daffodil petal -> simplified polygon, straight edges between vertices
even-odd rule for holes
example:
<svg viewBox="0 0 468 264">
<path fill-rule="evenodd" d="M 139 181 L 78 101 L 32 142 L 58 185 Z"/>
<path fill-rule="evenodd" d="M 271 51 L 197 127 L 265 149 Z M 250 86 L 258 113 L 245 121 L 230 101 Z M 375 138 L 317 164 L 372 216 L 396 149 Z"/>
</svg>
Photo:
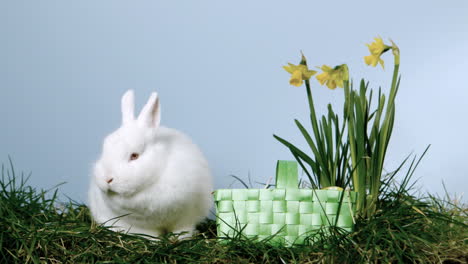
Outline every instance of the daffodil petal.
<svg viewBox="0 0 468 264">
<path fill-rule="evenodd" d="M 316 78 L 322 86 L 326 81 L 328 76 L 328 73 L 324 72 L 316 76 Z"/>
<path fill-rule="evenodd" d="M 308 70 L 305 72 L 303 72 L 303 79 L 306 80 L 310 79 L 310 78 L 318 72 L 312 70 Z"/>
<path fill-rule="evenodd" d="M 343 79 L 338 79 L 335 81 L 337 86 L 341 88 L 343 88 L 344 84 L 344 83 Z"/>
<path fill-rule="evenodd" d="M 321 71 L 328 72 L 329 72 L 333 70 L 330 66 L 326 65 L 322 65 L 321 69 L 323 70 Z"/>
<path fill-rule="evenodd" d="M 289 66 L 283 66 L 283 69 L 287 71 L 287 72 L 292 74 L 293 72 L 292 68 Z"/>
<path fill-rule="evenodd" d="M 331 80 L 327 82 L 327 87 L 330 89 L 335 89 L 336 87 L 336 82 L 333 80 Z"/>
<path fill-rule="evenodd" d="M 372 55 L 367 55 L 369 56 L 366 56 L 365 55 L 364 60 L 367 65 L 370 65 L 372 62 Z"/>
<path fill-rule="evenodd" d="M 378 62 L 379 62 L 383 69 L 384 69 L 384 61 L 383 60 L 379 58 Z"/>
<path fill-rule="evenodd" d="M 297 70 L 292 73 L 290 81 L 290 84 L 295 86 L 298 87 L 302 85 L 302 75 L 301 71 Z"/>
</svg>

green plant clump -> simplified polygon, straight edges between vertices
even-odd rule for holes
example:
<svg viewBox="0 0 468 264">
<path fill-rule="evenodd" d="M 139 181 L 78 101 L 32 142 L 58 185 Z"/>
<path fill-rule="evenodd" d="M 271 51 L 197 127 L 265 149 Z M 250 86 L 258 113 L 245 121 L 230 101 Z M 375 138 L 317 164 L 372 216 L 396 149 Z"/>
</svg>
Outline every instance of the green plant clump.
<svg viewBox="0 0 468 264">
<path fill-rule="evenodd" d="M 144 237 L 110 231 L 107 227 L 98 225 L 93 222 L 86 206 L 72 201 L 60 203 L 57 198 L 57 190 L 50 192 L 36 189 L 28 185 L 24 175 L 16 175 L 10 162 L 10 168 L 2 167 L 0 186 L 0 263 L 468 263 L 467 227 L 467 206 L 454 204 L 447 199 L 443 199 L 430 196 L 425 198 L 415 197 L 409 193 L 407 182 L 398 186 L 386 184 L 376 205 L 376 212 L 371 218 L 357 218 L 355 231 L 349 234 L 333 228 L 317 233 L 312 245 L 289 247 L 274 246 L 244 238 L 239 234 L 229 238 L 216 238 L 214 220 L 208 220 L 199 225 L 200 234 L 189 240 L 178 241 L 173 233 L 156 240 L 150 240 Z"/>
<path fill-rule="evenodd" d="M 312 132 L 310 134 L 298 119 L 294 121 L 312 151 L 312 157 L 288 141 L 276 135 L 273 136 L 289 149 L 308 177 L 313 188 L 321 188 L 338 187 L 345 188 L 349 187 L 358 193 L 357 200 L 357 215 L 368 217 L 375 213 L 377 200 L 380 195 L 384 164 L 393 129 L 395 118 L 395 100 L 400 84 L 399 70 L 400 64 L 400 50 L 393 41 L 391 46 L 385 44 L 381 38 L 375 38 L 375 42 L 367 45 L 371 54 L 364 57 L 365 63 L 374 67 L 380 64 L 383 68 L 384 62 L 380 57 L 386 52 L 391 50 L 394 56 L 394 67 L 392 80 L 388 98 L 379 90 L 376 106 L 372 106 L 373 90 L 368 88 L 368 82 L 362 79 L 358 89 L 353 88 L 353 84 L 350 80 L 348 65 L 344 64 L 333 67 L 324 65 L 320 68 L 323 72 L 315 77 L 319 83 L 333 89 L 340 87 L 344 89 L 343 119 L 341 123 L 338 115 L 334 111 L 332 105 L 328 103 L 328 113 L 320 118 L 317 117 L 309 79 L 317 72 L 308 69 L 306 58 L 303 54 L 299 65 L 289 64 L 283 68 L 291 74 L 290 84 L 298 87 L 305 83 L 309 107 Z"/>
</svg>

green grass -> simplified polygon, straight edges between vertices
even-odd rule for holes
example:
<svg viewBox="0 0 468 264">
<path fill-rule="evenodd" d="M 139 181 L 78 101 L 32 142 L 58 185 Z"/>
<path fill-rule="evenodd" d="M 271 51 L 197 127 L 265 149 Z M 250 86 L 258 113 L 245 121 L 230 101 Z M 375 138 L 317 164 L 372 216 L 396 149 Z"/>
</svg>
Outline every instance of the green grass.
<svg viewBox="0 0 468 264">
<path fill-rule="evenodd" d="M 199 225 L 200 234 L 193 239 L 177 241 L 173 235 L 167 235 L 159 241 L 152 241 L 141 237 L 120 233 L 115 233 L 102 226 L 96 225 L 91 219 L 88 208 L 84 205 L 73 202 L 60 203 L 57 198 L 57 191 L 49 191 L 38 190 L 28 185 L 23 175 L 15 175 L 12 166 L 7 169 L 3 167 L 0 188 L 0 263 L 468 263 L 467 206 L 458 205 L 446 198 L 444 199 L 431 196 L 425 198 L 415 197 L 406 191 L 406 185 L 387 188 L 378 202 L 376 215 L 369 219 L 357 219 L 355 233 L 344 234 L 338 230 L 331 230 L 331 236 L 317 235 L 315 243 L 311 245 L 291 247 L 279 247 L 244 239 L 240 236 L 221 240 L 215 238 L 215 225 L 213 220 L 208 220 Z"/>
</svg>

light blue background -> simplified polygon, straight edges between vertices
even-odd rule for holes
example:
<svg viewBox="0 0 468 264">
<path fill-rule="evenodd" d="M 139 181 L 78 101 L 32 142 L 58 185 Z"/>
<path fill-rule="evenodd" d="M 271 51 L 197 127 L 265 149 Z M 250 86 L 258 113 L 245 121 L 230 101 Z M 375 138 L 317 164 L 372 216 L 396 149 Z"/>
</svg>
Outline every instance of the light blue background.
<svg viewBox="0 0 468 264">
<path fill-rule="evenodd" d="M 43 1 L 1 0 L 0 5 L 0 160 L 5 164 L 10 154 L 17 169 L 33 173 L 30 182 L 35 187 L 48 188 L 65 181 L 60 192 L 79 201 L 85 201 L 91 165 L 99 154 L 103 137 L 120 126 L 120 96 L 128 89 L 136 90 L 137 106 L 141 107 L 151 92 L 157 90 L 161 99 L 163 124 L 186 132 L 202 147 L 213 169 L 217 188 L 227 187 L 233 182 L 232 173 L 246 180 L 249 173 L 254 181 L 264 182 L 274 174 L 276 159 L 293 159 L 288 150 L 273 139 L 273 132 L 307 148 L 292 119 L 298 118 L 306 123 L 308 113 L 304 87 L 293 87 L 288 84 L 289 75 L 280 67 L 288 62 L 298 63 L 301 49 L 312 66 L 348 63 L 352 77 L 356 81 L 365 76 L 374 88 L 381 86 L 388 92 L 392 61 L 392 54 L 384 54 L 388 70 L 364 66 L 363 58 L 368 52 L 366 45 L 378 34 L 385 39 L 391 38 L 399 45 L 402 55 L 401 65 L 402 81 L 397 101 L 397 117 L 386 168 L 390 172 L 410 153 L 421 154 L 429 143 L 432 147 L 416 173 L 421 191 L 443 194 L 442 180 L 451 193 L 463 194 L 468 184 L 466 165 L 468 158 L 467 144 L 468 54 L 468 1 L 453 1 L 139 1 Z M 338 110 L 343 99 L 342 89 L 329 90 L 312 81 L 318 112 L 324 112 L 327 103 L 331 101 Z"/>
</svg>

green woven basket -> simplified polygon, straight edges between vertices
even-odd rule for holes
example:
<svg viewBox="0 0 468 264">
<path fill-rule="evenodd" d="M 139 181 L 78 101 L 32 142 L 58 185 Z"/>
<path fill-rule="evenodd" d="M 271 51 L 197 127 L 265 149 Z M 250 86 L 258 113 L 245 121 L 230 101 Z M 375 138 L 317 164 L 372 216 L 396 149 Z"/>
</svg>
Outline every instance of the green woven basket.
<svg viewBox="0 0 468 264">
<path fill-rule="evenodd" d="M 216 218 L 218 237 L 232 237 L 240 232 L 247 237 L 267 241 L 274 244 L 303 244 L 306 237 L 310 237 L 315 231 L 323 226 L 335 225 L 349 231 L 353 229 L 353 217 L 355 210 L 356 193 L 348 191 L 302 189 L 298 189 L 298 169 L 296 161 L 278 161 L 276 173 L 276 189 L 220 189 L 215 192 Z"/>
</svg>

